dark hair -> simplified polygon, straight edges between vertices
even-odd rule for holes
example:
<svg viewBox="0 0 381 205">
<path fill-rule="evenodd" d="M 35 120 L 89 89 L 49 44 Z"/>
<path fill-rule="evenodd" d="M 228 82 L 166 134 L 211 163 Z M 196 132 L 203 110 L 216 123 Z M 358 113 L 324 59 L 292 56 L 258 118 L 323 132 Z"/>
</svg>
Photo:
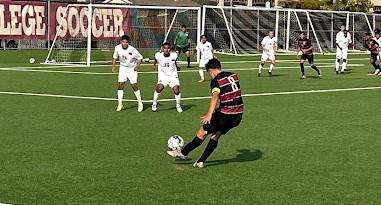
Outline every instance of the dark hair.
<svg viewBox="0 0 381 205">
<path fill-rule="evenodd" d="M 164 47 L 164 46 L 168 46 L 171 47 L 171 44 L 169 42 L 165 42 L 161 45 Z"/>
<path fill-rule="evenodd" d="M 121 40 L 125 40 L 129 41 L 130 39 L 131 38 L 127 35 L 123 35 L 121 38 Z"/>
<path fill-rule="evenodd" d="M 219 60 L 215 58 L 212 58 L 214 59 L 209 60 L 207 64 L 206 65 L 205 64 L 206 70 L 213 69 L 221 69 L 221 64 Z"/>
<path fill-rule="evenodd" d="M 184 25 L 181 25 L 181 28 L 186 28 L 186 25 L 182 24 Z"/>
<path fill-rule="evenodd" d="M 367 36 L 370 36 L 372 34 L 368 32 L 364 34 Z"/>
<path fill-rule="evenodd" d="M 374 32 L 376 33 L 380 33 L 380 29 L 375 29 Z"/>
<path fill-rule="evenodd" d="M 204 37 L 207 38 L 207 36 L 208 35 L 204 34 L 200 36 L 202 37 L 200 38 Z"/>
</svg>

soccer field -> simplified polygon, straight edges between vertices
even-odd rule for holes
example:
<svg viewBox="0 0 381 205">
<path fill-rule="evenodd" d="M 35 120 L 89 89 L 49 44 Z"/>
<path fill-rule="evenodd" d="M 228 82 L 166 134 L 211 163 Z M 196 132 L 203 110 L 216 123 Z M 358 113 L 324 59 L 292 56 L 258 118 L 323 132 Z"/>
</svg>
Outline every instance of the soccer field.
<svg viewBox="0 0 381 205">
<path fill-rule="evenodd" d="M 146 108 L 139 114 L 130 86 L 125 87 L 125 110 L 116 113 L 117 74 L 111 74 L 111 66 L 73 67 L 52 67 L 28 63 L 31 56 L 41 63 L 46 55 L 46 51 L 0 51 L 0 183 L 0 203 L 23 204 L 291 204 L 381 204 L 381 132 L 379 108 L 381 97 L 381 76 L 368 75 L 374 70 L 368 62 L 368 55 L 349 55 L 348 74 L 336 75 L 334 71 L 334 56 L 315 56 L 316 64 L 322 71 L 323 77 L 319 79 L 314 71 L 305 63 L 307 79 L 301 81 L 298 61 L 295 56 L 280 56 L 272 77 L 267 76 L 266 69 L 260 78 L 256 76 L 259 57 L 241 57 L 218 54 L 224 69 L 238 73 L 244 98 L 245 108 L 244 118 L 241 125 L 222 137 L 218 147 L 208 160 L 204 169 L 193 168 L 192 164 L 201 154 L 207 142 L 190 154 L 188 161 L 175 160 L 166 155 L 166 141 L 173 134 L 181 135 L 187 143 L 194 137 L 201 124 L 199 117 L 206 113 L 210 97 L 209 79 L 204 83 L 198 83 L 197 64 L 190 69 L 181 64 L 182 70 L 179 75 L 181 86 L 183 113 L 176 113 L 173 93 L 168 87 L 162 92 L 157 113 L 151 112 L 150 105 L 157 80 L 157 73 L 152 71 L 151 64 L 142 64 L 139 75 L 139 85 Z"/>
</svg>

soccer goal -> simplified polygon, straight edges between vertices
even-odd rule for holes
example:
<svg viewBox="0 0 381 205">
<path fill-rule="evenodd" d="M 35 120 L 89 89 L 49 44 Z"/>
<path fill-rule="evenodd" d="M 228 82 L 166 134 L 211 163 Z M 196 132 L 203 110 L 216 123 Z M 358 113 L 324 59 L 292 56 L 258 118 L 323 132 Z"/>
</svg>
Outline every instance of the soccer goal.
<svg viewBox="0 0 381 205">
<path fill-rule="evenodd" d="M 176 34 L 180 29 L 182 24 L 186 25 L 191 41 L 190 48 L 194 49 L 200 40 L 201 30 L 201 7 L 166 7 L 119 5 L 92 4 L 70 4 L 65 7 L 55 8 L 57 22 L 53 22 L 51 28 L 55 29 L 55 36 L 45 61 L 46 64 L 77 65 L 89 66 L 92 64 L 107 63 L 111 61 L 112 56 L 115 46 L 119 44 L 121 35 L 128 34 L 131 38 L 129 43 L 140 51 L 145 59 L 153 59 L 154 53 L 160 51 L 163 42 L 168 42 L 173 43 Z"/>
<path fill-rule="evenodd" d="M 378 27 L 377 23 L 381 16 L 377 15 L 368 15 L 358 12 L 323 11 L 292 9 L 269 9 L 258 7 L 243 7 L 245 6 L 233 7 L 203 6 L 203 12 L 202 33 L 206 33 L 210 37 L 209 40 L 213 42 L 214 48 L 218 51 L 235 55 L 251 55 L 261 52 L 261 41 L 267 34 L 269 30 L 274 30 L 277 38 L 279 51 L 288 52 L 295 52 L 297 45 L 298 31 L 304 31 L 311 40 L 314 45 L 314 52 L 322 54 L 326 53 L 335 52 L 336 45 L 335 38 L 341 24 L 345 24 L 351 35 L 353 43 L 352 51 L 364 51 L 362 38 L 365 32 L 372 32 L 374 28 Z"/>
</svg>

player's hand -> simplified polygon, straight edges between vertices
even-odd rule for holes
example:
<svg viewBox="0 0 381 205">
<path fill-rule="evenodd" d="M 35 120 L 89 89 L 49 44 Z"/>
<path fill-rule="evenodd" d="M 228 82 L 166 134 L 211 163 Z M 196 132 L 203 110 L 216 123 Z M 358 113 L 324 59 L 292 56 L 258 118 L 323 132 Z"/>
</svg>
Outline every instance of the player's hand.
<svg viewBox="0 0 381 205">
<path fill-rule="evenodd" d="M 155 70 L 156 69 L 156 65 L 152 65 L 152 69 Z"/>
<path fill-rule="evenodd" d="M 199 118 L 201 118 L 201 122 L 204 124 L 210 124 L 210 123 L 212 116 L 213 115 L 206 115 L 201 117 Z"/>
<path fill-rule="evenodd" d="M 299 52 L 296 56 L 298 59 L 300 55 L 299 56 Z"/>
<path fill-rule="evenodd" d="M 112 67 L 111 72 L 114 73 L 115 73 L 115 69 L 116 68 Z"/>
<path fill-rule="evenodd" d="M 137 71 L 138 69 L 138 67 L 136 65 L 134 68 L 134 71 Z"/>
</svg>

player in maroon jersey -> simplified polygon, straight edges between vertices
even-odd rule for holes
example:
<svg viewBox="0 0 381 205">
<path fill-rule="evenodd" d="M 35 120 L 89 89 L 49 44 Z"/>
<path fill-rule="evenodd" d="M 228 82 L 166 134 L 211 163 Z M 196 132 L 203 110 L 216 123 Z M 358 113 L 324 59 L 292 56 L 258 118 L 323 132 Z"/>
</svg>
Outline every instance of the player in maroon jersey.
<svg viewBox="0 0 381 205">
<path fill-rule="evenodd" d="M 370 51 L 371 52 L 370 61 L 370 62 L 373 66 L 375 70 L 374 73 L 374 75 L 376 75 L 380 73 L 381 68 L 379 64 L 379 58 L 378 60 L 379 52 L 379 44 L 376 40 L 371 38 L 371 33 L 366 33 L 364 39 L 364 47 Z"/>
<path fill-rule="evenodd" d="M 300 58 L 300 66 L 301 72 L 302 74 L 301 79 L 306 79 L 306 77 L 304 69 L 304 64 L 305 60 L 307 60 L 311 67 L 313 69 L 317 72 L 319 79 L 321 76 L 321 72 L 314 64 L 314 57 L 313 50 L 314 46 L 312 44 L 310 39 L 305 38 L 305 33 L 301 31 L 302 32 L 299 32 L 298 46 L 297 49 L 297 58 L 299 58 L 299 52 L 302 52 L 302 54 Z"/>
<path fill-rule="evenodd" d="M 239 125 L 242 119 L 243 112 L 244 108 L 238 76 L 234 73 L 222 71 L 220 62 L 216 59 L 211 59 L 206 65 L 206 69 L 211 78 L 211 87 L 212 97 L 207 114 L 201 117 L 201 121 L 203 125 L 199 130 L 197 134 L 191 142 L 189 142 L 182 150 L 166 151 L 170 156 L 178 158 L 185 159 L 190 152 L 202 144 L 207 135 L 211 133 L 211 138 L 202 155 L 193 165 L 194 167 L 203 168 L 206 160 L 215 149 L 217 146 L 219 137 L 227 133 L 231 129 Z M 219 107 L 216 109 L 218 102 L 219 100 Z"/>
</svg>

